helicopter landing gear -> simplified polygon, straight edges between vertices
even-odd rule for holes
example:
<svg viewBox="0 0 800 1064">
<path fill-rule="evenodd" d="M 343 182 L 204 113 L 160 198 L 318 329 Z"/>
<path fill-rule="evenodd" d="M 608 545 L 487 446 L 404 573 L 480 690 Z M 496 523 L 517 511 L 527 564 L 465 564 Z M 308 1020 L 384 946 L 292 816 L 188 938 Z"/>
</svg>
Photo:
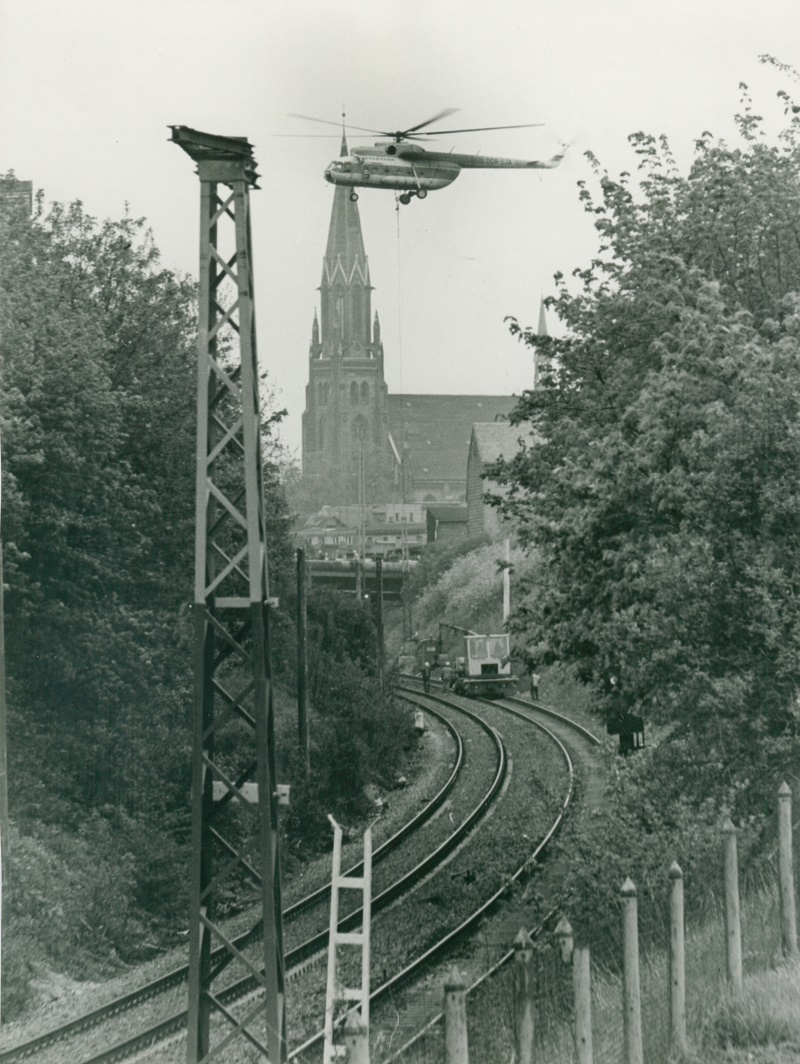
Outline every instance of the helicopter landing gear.
<svg viewBox="0 0 800 1064">
<path fill-rule="evenodd" d="M 409 204 L 414 196 L 422 200 L 426 198 L 428 194 L 427 190 L 422 188 L 417 190 L 404 192 L 398 196 L 399 202 L 405 205 Z"/>
<path fill-rule="evenodd" d="M 358 201 L 359 197 L 358 193 L 354 191 L 352 191 L 349 196 L 350 200 L 354 202 Z"/>
</svg>

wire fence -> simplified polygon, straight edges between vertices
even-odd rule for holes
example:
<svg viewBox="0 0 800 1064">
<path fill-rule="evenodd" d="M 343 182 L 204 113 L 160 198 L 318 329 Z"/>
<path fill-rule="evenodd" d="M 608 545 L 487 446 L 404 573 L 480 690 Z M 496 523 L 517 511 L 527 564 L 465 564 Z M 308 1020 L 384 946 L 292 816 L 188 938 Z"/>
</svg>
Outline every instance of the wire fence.
<svg viewBox="0 0 800 1064">
<path fill-rule="evenodd" d="M 522 956 L 518 956 L 468 994 L 462 1032 L 455 1031 L 459 1021 L 447 1013 L 403 1051 L 400 1064 L 483 1064 L 657 1064 L 670 1057 L 683 1037 L 685 1048 L 700 1031 L 722 1043 L 730 1039 L 730 1015 L 741 1009 L 743 981 L 775 968 L 784 959 L 798 957 L 794 901 L 797 889 L 789 828 L 781 845 L 760 864 L 758 872 L 740 877 L 735 859 L 719 888 L 705 894 L 702 907 L 690 908 L 688 919 L 683 918 L 683 876 L 675 865 L 664 882 L 666 904 L 657 906 L 655 928 L 652 909 L 646 915 L 652 939 L 668 946 L 639 952 L 636 890 L 629 882 L 621 893 L 622 925 L 634 934 L 622 932 L 619 970 L 593 965 L 580 1002 L 575 959 L 584 952 L 589 974 L 588 950 L 573 950 L 571 941 L 550 932 L 529 944 L 527 981 L 523 991 L 520 976 Z M 532 1038 L 524 1045 L 522 1013 L 532 1001 Z M 732 825 L 722 834 L 728 851 L 736 846 Z M 588 1042 L 578 1016 L 583 1008 L 589 1014 Z M 723 1017 L 729 1027 L 716 1030 Z"/>
</svg>

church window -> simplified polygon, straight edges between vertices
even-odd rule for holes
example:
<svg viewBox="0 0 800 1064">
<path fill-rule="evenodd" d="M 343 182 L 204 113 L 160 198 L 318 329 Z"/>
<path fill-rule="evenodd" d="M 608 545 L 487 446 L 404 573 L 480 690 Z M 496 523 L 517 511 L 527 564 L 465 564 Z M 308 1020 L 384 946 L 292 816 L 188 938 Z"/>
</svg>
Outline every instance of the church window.
<svg viewBox="0 0 800 1064">
<path fill-rule="evenodd" d="M 363 402 L 367 402 L 369 398 L 369 387 L 367 382 L 363 381 L 360 386 L 361 400 Z"/>
<path fill-rule="evenodd" d="M 353 419 L 351 426 L 352 437 L 354 441 L 364 441 L 367 439 L 369 426 L 367 420 L 362 414 Z"/>
<path fill-rule="evenodd" d="M 324 382 L 323 389 L 323 403 L 327 404 L 329 400 L 330 390 L 330 382 Z"/>
<path fill-rule="evenodd" d="M 320 450 L 324 449 L 324 430 L 323 421 L 324 420 L 320 419 L 318 427 L 318 449 Z"/>
<path fill-rule="evenodd" d="M 352 304 L 353 322 L 355 330 L 357 330 L 357 335 L 360 334 L 362 327 L 363 307 L 362 298 L 362 290 L 356 287 L 352 291 Z"/>
<path fill-rule="evenodd" d="M 353 403 L 358 402 L 358 385 L 356 381 L 352 381 L 350 385 L 350 398 Z"/>
</svg>

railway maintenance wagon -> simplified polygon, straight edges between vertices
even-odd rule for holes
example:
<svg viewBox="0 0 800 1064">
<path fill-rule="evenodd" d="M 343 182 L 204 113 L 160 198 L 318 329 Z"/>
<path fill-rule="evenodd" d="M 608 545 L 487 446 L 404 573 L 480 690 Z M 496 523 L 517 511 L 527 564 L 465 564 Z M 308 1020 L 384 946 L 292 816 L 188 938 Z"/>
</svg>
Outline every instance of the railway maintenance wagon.
<svg viewBox="0 0 800 1064">
<path fill-rule="evenodd" d="M 464 653 L 456 658 L 453 690 L 457 693 L 472 696 L 497 697 L 508 691 L 516 682 L 512 676 L 509 635 L 505 633 L 488 635 L 468 634 L 463 637 L 463 647 Z"/>
</svg>

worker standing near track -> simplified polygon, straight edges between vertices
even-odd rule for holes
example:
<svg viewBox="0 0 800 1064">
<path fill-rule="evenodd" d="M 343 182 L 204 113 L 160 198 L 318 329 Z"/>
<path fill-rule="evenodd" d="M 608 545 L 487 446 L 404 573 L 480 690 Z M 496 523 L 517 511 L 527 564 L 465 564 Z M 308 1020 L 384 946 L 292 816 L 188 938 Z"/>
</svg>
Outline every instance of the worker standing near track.
<svg viewBox="0 0 800 1064">
<path fill-rule="evenodd" d="M 530 696 L 533 701 L 539 701 L 539 689 L 540 675 L 534 669 L 530 674 Z"/>
<path fill-rule="evenodd" d="M 453 679 L 453 670 L 449 661 L 445 661 L 441 671 L 441 680 L 442 688 L 447 689 L 451 687 Z"/>
<path fill-rule="evenodd" d="M 424 692 L 428 694 L 430 687 L 431 670 L 429 663 L 425 661 L 421 670 L 421 674 Z"/>
</svg>

